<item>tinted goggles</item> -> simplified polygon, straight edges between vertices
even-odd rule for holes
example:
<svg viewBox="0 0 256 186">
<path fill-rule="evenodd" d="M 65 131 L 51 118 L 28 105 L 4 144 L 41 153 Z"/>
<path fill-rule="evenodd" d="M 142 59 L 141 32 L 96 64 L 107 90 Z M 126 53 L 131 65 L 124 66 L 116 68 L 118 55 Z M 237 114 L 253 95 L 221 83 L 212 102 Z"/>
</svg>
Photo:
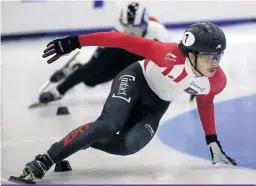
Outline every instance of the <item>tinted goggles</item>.
<svg viewBox="0 0 256 186">
<path fill-rule="evenodd" d="M 219 62 L 221 60 L 224 53 L 225 52 L 221 52 L 219 53 L 199 53 L 198 55 L 203 59 L 207 61 L 214 61 L 215 60 Z"/>
</svg>

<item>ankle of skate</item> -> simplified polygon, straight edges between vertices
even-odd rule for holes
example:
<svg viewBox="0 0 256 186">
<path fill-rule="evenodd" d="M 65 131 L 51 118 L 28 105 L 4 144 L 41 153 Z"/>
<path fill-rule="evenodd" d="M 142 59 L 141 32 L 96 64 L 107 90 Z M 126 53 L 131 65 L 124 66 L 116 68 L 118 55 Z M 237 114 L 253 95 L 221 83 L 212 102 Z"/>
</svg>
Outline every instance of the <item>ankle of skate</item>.
<svg viewBox="0 0 256 186">
<path fill-rule="evenodd" d="M 61 99 L 62 95 L 60 94 L 56 88 L 54 88 L 48 91 L 44 92 L 42 92 L 39 96 L 39 100 L 41 103 L 45 103 L 46 104 L 52 101 L 54 101 L 60 99 Z"/>
<path fill-rule="evenodd" d="M 32 180 L 36 178 L 39 179 L 43 178 L 43 177 L 48 170 L 50 169 L 53 164 L 53 162 L 50 157 L 46 154 L 40 155 L 42 154 L 40 154 L 36 156 L 34 160 L 26 164 L 25 168 L 24 168 L 22 177 L 25 178 Z"/>
</svg>

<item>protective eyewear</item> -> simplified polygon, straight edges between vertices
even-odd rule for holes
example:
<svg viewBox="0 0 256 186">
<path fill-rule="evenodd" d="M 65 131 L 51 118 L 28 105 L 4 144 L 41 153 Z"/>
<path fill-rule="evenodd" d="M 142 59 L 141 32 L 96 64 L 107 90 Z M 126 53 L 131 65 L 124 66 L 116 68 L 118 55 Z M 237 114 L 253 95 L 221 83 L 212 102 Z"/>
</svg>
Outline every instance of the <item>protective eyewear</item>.
<svg viewBox="0 0 256 186">
<path fill-rule="evenodd" d="M 224 53 L 225 52 L 220 52 L 222 53 L 199 53 L 199 56 L 203 59 L 207 61 L 214 61 L 215 60 L 219 62 L 221 60 Z"/>
</svg>

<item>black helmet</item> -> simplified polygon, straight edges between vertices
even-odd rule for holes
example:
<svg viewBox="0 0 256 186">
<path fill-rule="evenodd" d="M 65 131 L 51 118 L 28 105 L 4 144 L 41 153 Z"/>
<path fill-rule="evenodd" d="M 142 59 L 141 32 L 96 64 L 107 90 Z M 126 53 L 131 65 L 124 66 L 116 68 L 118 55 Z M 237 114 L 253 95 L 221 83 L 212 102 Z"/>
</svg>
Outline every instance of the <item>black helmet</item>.
<svg viewBox="0 0 256 186">
<path fill-rule="evenodd" d="M 196 23 L 192 25 L 183 33 L 182 40 L 180 44 L 181 49 L 189 52 L 196 53 L 202 52 L 207 53 L 216 53 L 223 52 L 226 48 L 226 38 L 224 32 L 216 25 L 210 22 L 199 22 L 201 23 Z"/>
<path fill-rule="evenodd" d="M 122 9 L 120 17 L 120 22 L 121 24 L 126 26 L 129 25 L 138 26 L 143 25 L 148 23 L 149 19 L 148 13 L 146 8 L 142 6 L 140 6 L 137 2 L 133 2 L 129 4 L 128 5 L 128 6 Z"/>
</svg>

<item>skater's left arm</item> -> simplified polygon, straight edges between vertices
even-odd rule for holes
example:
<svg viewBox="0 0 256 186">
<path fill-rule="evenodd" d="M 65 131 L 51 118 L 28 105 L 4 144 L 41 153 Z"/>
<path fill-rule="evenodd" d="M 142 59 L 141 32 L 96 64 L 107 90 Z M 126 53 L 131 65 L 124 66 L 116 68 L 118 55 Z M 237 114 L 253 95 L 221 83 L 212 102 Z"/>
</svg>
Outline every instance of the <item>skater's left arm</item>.
<svg viewBox="0 0 256 186">
<path fill-rule="evenodd" d="M 221 146 L 219 141 L 218 141 L 215 124 L 214 103 L 214 97 L 221 92 L 226 86 L 226 81 L 227 83 L 226 77 L 223 71 L 222 71 L 220 67 L 219 69 L 214 76 L 214 77 L 210 78 L 210 82 L 211 90 L 209 94 L 207 95 L 198 95 L 196 98 L 197 106 L 200 118 L 205 134 L 207 144 L 210 148 L 210 150 L 212 158 L 212 163 L 215 164 L 217 163 L 217 159 L 220 158 L 226 163 L 230 163 L 233 165 L 237 165 L 237 163 L 233 159 L 226 155 Z"/>
<path fill-rule="evenodd" d="M 124 33 L 118 32 L 100 32 L 96 33 L 78 36 L 79 42 L 82 47 L 85 46 L 97 46 L 112 47 L 116 47 L 124 49 L 128 51 L 137 55 L 142 56 L 151 60 L 158 64 L 162 62 L 162 58 L 165 56 L 167 49 L 169 45 L 164 43 L 162 43 L 149 39 L 136 36 Z"/>
<path fill-rule="evenodd" d="M 51 63 L 55 61 L 60 57 L 71 52 L 76 49 L 79 49 L 84 46 L 96 46 L 111 47 L 115 47 L 122 48 L 132 53 L 142 56 L 151 60 L 158 64 L 165 63 L 164 58 L 166 53 L 170 47 L 170 45 L 166 43 L 162 43 L 152 40 L 135 36 L 128 34 L 117 32 L 99 32 L 97 33 L 89 34 L 77 36 L 72 36 L 60 39 L 53 40 L 49 43 L 44 51 L 43 58 L 45 58 L 49 56 L 53 56 L 46 62 Z"/>
</svg>

